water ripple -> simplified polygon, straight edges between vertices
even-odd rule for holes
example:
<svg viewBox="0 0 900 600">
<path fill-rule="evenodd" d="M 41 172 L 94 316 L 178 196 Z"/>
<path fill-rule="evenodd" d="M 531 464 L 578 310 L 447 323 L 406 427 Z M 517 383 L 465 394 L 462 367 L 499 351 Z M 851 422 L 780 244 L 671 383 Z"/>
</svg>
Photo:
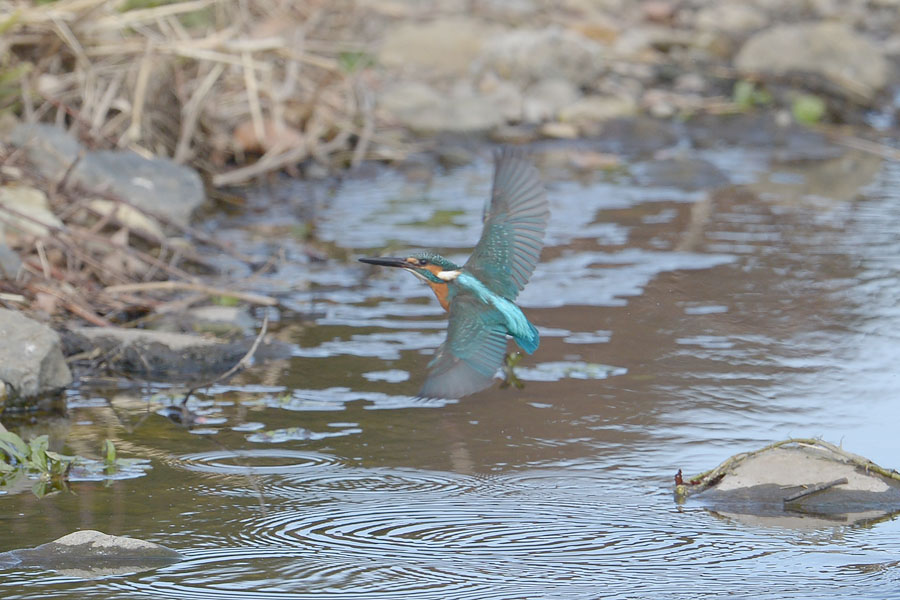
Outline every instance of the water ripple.
<svg viewBox="0 0 900 600">
<path fill-rule="evenodd" d="M 338 464 L 337 458 L 313 452 L 303 452 L 284 449 L 252 449 L 250 450 L 223 450 L 184 455 L 176 459 L 176 465 L 190 471 L 220 474 L 285 474 L 313 468 L 320 468 Z"/>
</svg>

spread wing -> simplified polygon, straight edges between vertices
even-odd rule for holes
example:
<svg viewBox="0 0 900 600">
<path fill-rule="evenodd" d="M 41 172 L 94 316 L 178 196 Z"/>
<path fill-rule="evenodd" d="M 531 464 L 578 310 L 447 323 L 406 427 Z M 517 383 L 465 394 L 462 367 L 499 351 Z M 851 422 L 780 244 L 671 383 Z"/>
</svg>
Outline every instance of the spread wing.
<svg viewBox="0 0 900 600">
<path fill-rule="evenodd" d="M 473 274 L 492 291 L 511 300 L 523 289 L 538 262 L 549 214 L 548 203 L 537 169 L 520 152 L 507 148 L 497 155 L 491 199 L 484 216 L 484 228 L 480 239 L 464 268 Z"/>
<path fill-rule="evenodd" d="M 450 306 L 449 324 L 447 338 L 429 364 L 429 374 L 420 392 L 421 397 L 442 398 L 459 398 L 476 392 L 490 386 L 494 375 L 503 362 L 507 345 L 505 329 L 502 324 L 502 316 L 496 309 L 490 308 L 470 296 L 460 295 L 455 298 Z"/>
</svg>

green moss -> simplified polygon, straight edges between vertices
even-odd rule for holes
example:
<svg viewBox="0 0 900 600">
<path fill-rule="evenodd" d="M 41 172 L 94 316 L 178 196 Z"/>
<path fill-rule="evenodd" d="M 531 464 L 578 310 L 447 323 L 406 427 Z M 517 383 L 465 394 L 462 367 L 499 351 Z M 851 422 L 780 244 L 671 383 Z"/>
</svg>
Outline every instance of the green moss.
<svg viewBox="0 0 900 600">
<path fill-rule="evenodd" d="M 822 120 L 826 112 L 826 104 L 824 100 L 818 96 L 807 94 L 801 94 L 794 99 L 791 108 L 794 119 L 800 124 L 809 125 L 814 124 Z"/>
<path fill-rule="evenodd" d="M 762 106 L 770 104 L 773 100 L 771 93 L 764 89 L 759 87 L 753 82 L 745 80 L 740 80 L 735 83 L 733 90 L 733 101 L 743 110 L 748 110 L 756 106 Z"/>
</svg>

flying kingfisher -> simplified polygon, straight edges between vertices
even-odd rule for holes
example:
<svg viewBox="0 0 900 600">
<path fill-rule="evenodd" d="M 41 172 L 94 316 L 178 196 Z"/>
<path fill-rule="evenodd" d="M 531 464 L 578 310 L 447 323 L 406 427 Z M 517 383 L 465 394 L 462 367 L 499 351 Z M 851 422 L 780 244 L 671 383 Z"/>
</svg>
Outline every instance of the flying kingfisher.
<svg viewBox="0 0 900 600">
<path fill-rule="evenodd" d="M 507 334 L 529 355 L 539 347 L 539 333 L 513 301 L 526 284 L 538 263 L 549 214 L 548 203 L 537 169 L 518 151 L 507 148 L 497 153 L 490 203 L 485 207 L 483 232 L 466 264 L 460 266 L 433 252 L 417 252 L 404 257 L 376 257 L 358 259 L 367 264 L 405 268 L 429 285 L 443 308 L 449 312 L 448 335 L 429 364 L 429 374 L 420 392 L 422 397 L 459 398 L 487 388 L 505 359 Z"/>
</svg>

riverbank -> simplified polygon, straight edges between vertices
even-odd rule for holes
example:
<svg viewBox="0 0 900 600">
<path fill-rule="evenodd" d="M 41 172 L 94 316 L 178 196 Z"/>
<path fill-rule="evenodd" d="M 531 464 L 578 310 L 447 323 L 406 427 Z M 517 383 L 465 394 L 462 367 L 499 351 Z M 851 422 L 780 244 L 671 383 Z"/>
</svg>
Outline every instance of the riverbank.
<svg viewBox="0 0 900 600">
<path fill-rule="evenodd" d="M 480 144 L 577 144 L 582 149 L 563 160 L 579 171 L 615 169 L 634 156 L 663 156 L 685 141 L 681 128 L 707 132 L 686 136 L 690 144 L 713 146 L 720 142 L 773 145 L 811 135 L 895 159 L 898 153 L 885 141 L 896 137 L 900 13 L 894 0 L 807 3 L 802 7 L 771 2 L 568 1 L 562 5 L 537 2 L 217 2 L 209 0 L 162 4 L 66 0 L 47 4 L 0 2 L 0 56 L 8 67 L 0 80 L 0 218 L 2 225 L 0 304 L 66 330 L 82 324 L 140 330 L 160 322 L 179 333 L 225 334 L 227 340 L 255 338 L 254 323 L 279 300 L 256 290 L 253 278 L 279 267 L 286 257 L 246 252 L 203 224 L 209 214 L 248 209 L 233 186 L 263 182 L 282 172 L 301 180 L 332 178 L 371 160 L 411 169 L 466 164 Z M 344 260 L 316 244 L 312 215 L 296 223 L 307 260 Z M 680 179 L 718 177 L 675 161 L 663 175 Z M 72 351 L 93 364 L 110 349 L 96 354 L 79 342 Z M 822 152 L 825 145 L 804 142 L 799 154 Z M 232 313 L 209 320 L 209 309 L 232 309 Z"/>
</svg>

